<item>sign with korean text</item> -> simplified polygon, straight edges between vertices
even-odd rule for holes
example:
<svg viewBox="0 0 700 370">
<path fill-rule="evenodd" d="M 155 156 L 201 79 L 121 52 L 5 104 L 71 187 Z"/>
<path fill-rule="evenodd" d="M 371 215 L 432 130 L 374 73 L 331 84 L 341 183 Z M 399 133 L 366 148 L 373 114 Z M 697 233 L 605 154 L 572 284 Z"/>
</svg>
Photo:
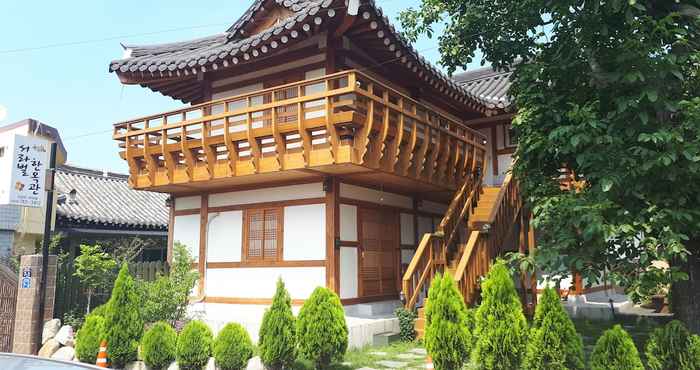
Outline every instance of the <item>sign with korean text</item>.
<svg viewBox="0 0 700 370">
<path fill-rule="evenodd" d="M 45 189 L 46 173 L 49 164 L 50 148 L 50 143 L 44 139 L 30 136 L 14 135 L 0 141 L 0 146 L 2 153 L 0 157 L 0 204 L 8 204 L 39 208 L 43 207 L 46 195 Z"/>
</svg>

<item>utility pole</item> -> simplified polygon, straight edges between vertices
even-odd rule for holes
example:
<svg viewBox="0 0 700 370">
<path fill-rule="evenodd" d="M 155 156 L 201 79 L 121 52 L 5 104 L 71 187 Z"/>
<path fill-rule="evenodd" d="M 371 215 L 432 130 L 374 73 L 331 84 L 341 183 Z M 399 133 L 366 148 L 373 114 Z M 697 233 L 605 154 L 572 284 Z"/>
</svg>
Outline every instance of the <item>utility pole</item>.
<svg viewBox="0 0 700 370">
<path fill-rule="evenodd" d="M 45 189 L 47 193 L 46 198 L 44 228 L 42 247 L 42 262 L 41 277 L 39 289 L 39 317 L 37 321 L 39 328 L 37 331 L 38 338 L 37 342 L 39 347 L 41 347 L 44 321 L 45 306 L 47 285 L 49 250 L 49 246 L 52 235 L 51 230 L 53 215 L 54 183 L 56 166 L 57 144 L 55 141 L 50 144 L 50 151 L 49 168 L 47 169 Z"/>
</svg>

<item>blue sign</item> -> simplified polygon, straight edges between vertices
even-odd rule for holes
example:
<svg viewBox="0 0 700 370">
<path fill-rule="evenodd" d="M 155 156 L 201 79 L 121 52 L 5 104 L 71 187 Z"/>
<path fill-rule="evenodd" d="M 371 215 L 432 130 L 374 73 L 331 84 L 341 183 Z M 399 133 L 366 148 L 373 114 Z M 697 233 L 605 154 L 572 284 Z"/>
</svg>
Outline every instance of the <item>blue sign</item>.
<svg viewBox="0 0 700 370">
<path fill-rule="evenodd" d="M 21 286 L 24 290 L 25 289 L 31 288 L 31 278 L 27 277 L 23 277 L 21 282 Z"/>
</svg>

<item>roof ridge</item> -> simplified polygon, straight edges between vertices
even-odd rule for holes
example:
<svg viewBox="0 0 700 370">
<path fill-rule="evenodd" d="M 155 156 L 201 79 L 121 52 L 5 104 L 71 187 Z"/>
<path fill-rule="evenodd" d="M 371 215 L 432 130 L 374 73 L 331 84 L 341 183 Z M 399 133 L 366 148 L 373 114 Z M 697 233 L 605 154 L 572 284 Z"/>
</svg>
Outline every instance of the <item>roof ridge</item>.
<svg viewBox="0 0 700 370">
<path fill-rule="evenodd" d="M 128 175 L 101 170 L 84 167 L 77 166 L 69 164 L 65 164 L 63 165 L 59 165 L 57 169 L 60 172 L 89 176 L 100 178 L 107 178 L 114 179 L 122 181 L 128 181 Z"/>
</svg>

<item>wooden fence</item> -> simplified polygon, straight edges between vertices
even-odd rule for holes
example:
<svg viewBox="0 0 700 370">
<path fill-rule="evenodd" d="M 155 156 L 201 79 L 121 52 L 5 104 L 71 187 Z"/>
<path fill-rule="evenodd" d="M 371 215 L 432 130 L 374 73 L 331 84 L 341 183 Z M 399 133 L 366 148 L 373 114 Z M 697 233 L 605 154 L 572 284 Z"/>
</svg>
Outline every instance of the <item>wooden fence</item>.
<svg viewBox="0 0 700 370">
<path fill-rule="evenodd" d="M 81 285 L 80 280 L 74 275 L 75 271 L 75 266 L 73 261 L 66 261 L 58 266 L 57 283 L 54 311 L 54 317 L 63 319 L 65 313 L 75 312 L 81 314 L 85 312 L 87 303 L 87 296 L 84 289 Z M 129 271 L 134 278 L 147 281 L 152 281 L 156 279 L 159 274 L 167 273 L 168 269 L 167 263 L 163 261 L 152 261 L 150 262 L 133 262 L 129 264 Z M 110 296 L 112 286 L 108 288 L 99 290 L 93 295 L 91 302 L 92 308 L 96 307 L 107 302 Z M 114 278 L 110 280 L 113 282 L 119 270 L 112 271 Z"/>
<path fill-rule="evenodd" d="M 0 352 L 12 352 L 14 329 L 14 325 L 16 314 L 16 307 L 18 283 L 18 276 L 16 272 L 0 263 Z"/>
</svg>

